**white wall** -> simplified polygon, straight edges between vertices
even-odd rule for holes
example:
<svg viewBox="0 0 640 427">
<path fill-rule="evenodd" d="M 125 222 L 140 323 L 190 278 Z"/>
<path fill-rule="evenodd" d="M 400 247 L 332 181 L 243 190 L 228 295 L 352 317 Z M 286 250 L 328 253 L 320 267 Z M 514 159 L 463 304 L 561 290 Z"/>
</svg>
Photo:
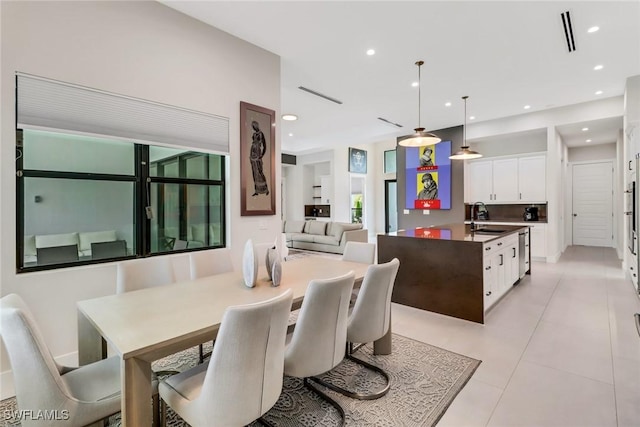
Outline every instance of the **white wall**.
<svg viewBox="0 0 640 427">
<path fill-rule="evenodd" d="M 611 143 L 609 144 L 601 144 L 593 146 L 575 147 L 570 147 L 568 150 L 569 158 L 569 162 L 575 162 L 599 160 L 612 160 L 616 159 L 616 143 Z"/>
<path fill-rule="evenodd" d="M 15 71 L 22 72 L 217 115 L 229 117 L 231 154 L 228 191 L 229 237 L 235 264 L 239 265 L 243 242 L 251 236 L 257 242 L 273 241 L 280 230 L 280 198 L 276 196 L 278 213 L 274 216 L 240 217 L 239 128 L 239 102 L 245 101 L 275 110 L 278 118 L 280 107 L 280 60 L 278 56 L 186 16 L 155 2 L 0 2 L 1 33 L 0 106 L 2 110 L 0 157 L 1 172 L 0 197 L 0 249 L 1 295 L 18 292 L 32 308 L 54 356 L 62 356 L 76 352 L 76 301 L 114 293 L 116 265 L 109 264 L 16 275 L 15 270 L 15 178 L 14 155 L 15 144 L 14 89 Z M 280 142 L 276 139 L 276 183 L 280 178 Z M 0 370 L 6 371 L 9 367 L 4 353 Z M 8 392 L 7 383 L 1 385 L 3 395 Z"/>
</svg>

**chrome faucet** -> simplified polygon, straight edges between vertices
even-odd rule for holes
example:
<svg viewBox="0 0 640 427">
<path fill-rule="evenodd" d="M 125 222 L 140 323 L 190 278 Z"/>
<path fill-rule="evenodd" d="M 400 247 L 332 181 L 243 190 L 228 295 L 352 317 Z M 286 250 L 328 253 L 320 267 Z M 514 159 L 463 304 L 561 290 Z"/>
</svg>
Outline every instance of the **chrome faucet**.
<svg viewBox="0 0 640 427">
<path fill-rule="evenodd" d="M 470 228 L 472 231 L 476 229 L 476 226 L 474 222 L 474 213 L 476 210 L 476 205 L 480 205 L 484 208 L 485 212 L 487 210 L 486 205 L 482 202 L 477 201 L 473 204 L 471 208 L 470 217 L 471 221 L 470 224 Z M 477 220 L 477 212 L 475 215 L 475 219 Z"/>
</svg>

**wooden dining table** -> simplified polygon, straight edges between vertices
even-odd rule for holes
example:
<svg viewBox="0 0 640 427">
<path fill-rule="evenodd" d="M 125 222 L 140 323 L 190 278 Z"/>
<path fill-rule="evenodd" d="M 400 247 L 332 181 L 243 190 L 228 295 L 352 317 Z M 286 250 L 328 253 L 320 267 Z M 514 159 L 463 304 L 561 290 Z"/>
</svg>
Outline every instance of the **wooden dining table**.
<svg viewBox="0 0 640 427">
<path fill-rule="evenodd" d="M 78 344 L 80 365 L 106 358 L 107 343 L 121 360 L 122 402 L 122 422 L 124 426 L 150 426 L 152 422 L 151 398 L 152 394 L 152 377 L 151 362 L 215 338 L 225 310 L 231 306 L 259 302 L 278 295 L 287 289 L 293 289 L 293 309 L 301 305 L 309 282 L 314 279 L 326 279 L 353 271 L 358 285 L 363 279 L 369 265 L 319 257 L 307 257 L 282 263 L 282 279 L 279 287 L 273 287 L 265 274 L 260 276 L 254 288 L 245 287 L 241 272 L 232 272 L 131 292 L 92 299 L 78 302 Z M 391 330 L 386 336 L 374 344 L 374 353 L 379 354 L 389 354 L 391 350 Z"/>
</svg>

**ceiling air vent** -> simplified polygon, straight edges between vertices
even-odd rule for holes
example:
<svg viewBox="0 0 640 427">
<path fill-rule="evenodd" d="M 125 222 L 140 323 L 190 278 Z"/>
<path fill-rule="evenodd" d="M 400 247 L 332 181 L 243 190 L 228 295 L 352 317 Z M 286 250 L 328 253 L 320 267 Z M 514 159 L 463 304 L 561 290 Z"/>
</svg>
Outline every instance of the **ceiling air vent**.
<svg viewBox="0 0 640 427">
<path fill-rule="evenodd" d="M 314 95 L 325 99 L 338 104 L 342 104 L 343 102 L 341 101 L 326 95 L 322 94 L 318 92 L 302 86 L 298 87 L 300 89 Z"/>
<path fill-rule="evenodd" d="M 399 128 L 403 127 L 403 126 L 397 123 L 395 123 L 384 118 L 380 117 L 378 117 L 378 120 L 380 120 L 386 123 Z"/>
<path fill-rule="evenodd" d="M 568 49 L 569 52 L 573 52 L 576 50 L 571 21 L 570 12 L 566 11 L 561 14 L 563 25 L 566 40 Z"/>
</svg>

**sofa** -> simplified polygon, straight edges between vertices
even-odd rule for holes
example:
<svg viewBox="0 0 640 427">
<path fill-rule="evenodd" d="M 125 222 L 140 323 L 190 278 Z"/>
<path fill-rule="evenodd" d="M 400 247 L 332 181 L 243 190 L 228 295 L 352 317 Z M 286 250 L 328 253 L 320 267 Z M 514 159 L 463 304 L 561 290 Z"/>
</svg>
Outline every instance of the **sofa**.
<svg viewBox="0 0 640 427">
<path fill-rule="evenodd" d="M 283 222 L 283 232 L 286 237 L 286 243 L 289 248 L 310 250 L 333 253 L 342 254 L 347 241 L 368 242 L 368 230 L 364 229 L 362 224 L 356 224 L 336 222 L 328 222 L 316 220 L 302 221 L 288 220 Z"/>
<path fill-rule="evenodd" d="M 76 245 L 78 249 L 78 257 L 91 257 L 91 243 L 109 242 L 118 240 L 117 234 L 115 230 L 108 230 L 104 231 L 84 232 L 75 232 L 60 234 L 36 235 L 26 235 L 24 238 L 24 264 L 37 263 L 37 249 L 61 246 Z"/>
</svg>

